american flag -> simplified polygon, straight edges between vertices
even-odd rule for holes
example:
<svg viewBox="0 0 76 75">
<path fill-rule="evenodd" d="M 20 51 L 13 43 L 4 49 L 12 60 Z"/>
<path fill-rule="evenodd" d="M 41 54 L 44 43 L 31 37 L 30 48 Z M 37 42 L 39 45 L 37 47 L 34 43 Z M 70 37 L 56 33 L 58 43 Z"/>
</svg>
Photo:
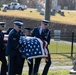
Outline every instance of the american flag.
<svg viewBox="0 0 76 75">
<path fill-rule="evenodd" d="M 24 57 L 28 60 L 34 58 L 43 57 L 47 57 L 48 53 L 47 48 L 46 50 L 47 42 L 43 41 L 38 38 L 34 37 L 29 37 L 21 36 L 19 41 L 21 46 L 20 49 L 21 54 L 22 52 L 23 57 Z"/>
<path fill-rule="evenodd" d="M 4 35 L 4 43 L 7 43 L 8 39 L 8 35 Z"/>
</svg>

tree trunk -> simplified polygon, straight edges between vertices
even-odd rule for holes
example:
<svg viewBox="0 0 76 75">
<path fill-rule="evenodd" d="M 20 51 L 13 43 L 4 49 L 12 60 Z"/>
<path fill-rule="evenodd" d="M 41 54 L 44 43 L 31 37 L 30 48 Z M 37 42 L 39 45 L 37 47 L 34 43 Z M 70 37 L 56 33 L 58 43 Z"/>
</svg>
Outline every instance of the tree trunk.
<svg viewBox="0 0 76 75">
<path fill-rule="evenodd" d="M 22 4 L 26 5 L 27 4 L 27 0 L 18 0 L 19 3 Z"/>
</svg>

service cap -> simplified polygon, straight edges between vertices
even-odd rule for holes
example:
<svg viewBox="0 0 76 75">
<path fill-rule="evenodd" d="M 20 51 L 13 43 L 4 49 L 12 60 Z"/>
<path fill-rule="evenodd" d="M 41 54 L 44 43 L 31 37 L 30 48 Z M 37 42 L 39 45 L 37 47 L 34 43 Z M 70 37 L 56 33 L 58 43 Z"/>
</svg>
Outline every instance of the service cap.
<svg viewBox="0 0 76 75">
<path fill-rule="evenodd" d="M 0 26 L 5 27 L 5 22 L 0 22 Z"/>
<path fill-rule="evenodd" d="M 19 20 L 15 20 L 14 22 L 15 26 L 16 24 L 20 29 L 22 25 L 23 27 L 23 22 Z"/>
<path fill-rule="evenodd" d="M 48 26 L 49 25 L 49 21 L 47 20 L 42 20 L 42 23 L 44 23 L 44 25 Z"/>
<path fill-rule="evenodd" d="M 31 31 L 33 29 L 31 28 L 23 28 L 27 31 Z"/>
</svg>

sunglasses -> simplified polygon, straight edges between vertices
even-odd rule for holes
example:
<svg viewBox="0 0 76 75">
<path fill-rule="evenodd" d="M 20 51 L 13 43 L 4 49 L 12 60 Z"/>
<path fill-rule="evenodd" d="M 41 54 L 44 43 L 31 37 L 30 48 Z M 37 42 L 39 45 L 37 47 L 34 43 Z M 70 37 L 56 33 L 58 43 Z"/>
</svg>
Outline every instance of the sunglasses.
<svg viewBox="0 0 76 75">
<path fill-rule="evenodd" d="M 3 24 L 1 27 L 5 27 Z"/>
<path fill-rule="evenodd" d="M 17 27 L 20 29 L 23 27 L 19 26 Z"/>
</svg>

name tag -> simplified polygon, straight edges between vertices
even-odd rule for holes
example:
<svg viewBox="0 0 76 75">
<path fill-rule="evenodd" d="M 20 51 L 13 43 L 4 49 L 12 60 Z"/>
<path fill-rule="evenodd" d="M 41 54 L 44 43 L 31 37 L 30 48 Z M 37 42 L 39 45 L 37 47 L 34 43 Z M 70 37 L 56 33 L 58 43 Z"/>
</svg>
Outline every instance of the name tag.
<svg viewBox="0 0 76 75">
<path fill-rule="evenodd" d="M 16 38 L 13 38 L 13 40 L 16 40 Z"/>
</svg>

